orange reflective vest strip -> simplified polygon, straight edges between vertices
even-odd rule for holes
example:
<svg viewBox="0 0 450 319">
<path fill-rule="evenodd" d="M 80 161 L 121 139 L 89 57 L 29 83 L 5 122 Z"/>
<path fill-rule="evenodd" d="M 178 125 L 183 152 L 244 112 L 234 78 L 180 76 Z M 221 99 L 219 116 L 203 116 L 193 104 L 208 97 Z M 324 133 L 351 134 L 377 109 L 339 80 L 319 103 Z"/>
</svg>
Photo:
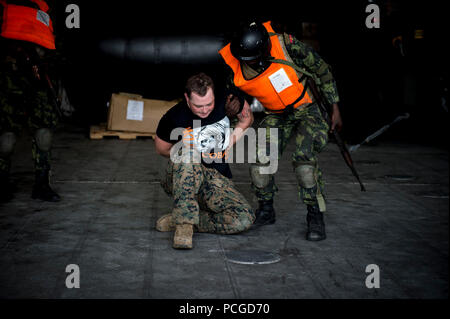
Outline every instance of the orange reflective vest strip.
<svg viewBox="0 0 450 319">
<path fill-rule="evenodd" d="M 304 92 L 304 86 L 300 82 L 296 71 L 291 67 L 283 64 L 273 63 L 261 74 L 250 80 L 246 80 L 242 74 L 241 63 L 231 54 L 230 44 L 222 48 L 219 52 L 224 60 L 230 67 L 233 71 L 234 75 L 233 79 L 235 86 L 249 95 L 258 99 L 267 110 L 275 112 L 280 112 L 295 102 L 294 108 L 313 102 L 307 92 Z M 277 35 L 270 36 L 272 46 L 270 55 L 276 59 L 286 60 Z M 269 21 L 263 24 L 269 33 L 274 33 Z M 303 98 L 296 102 L 296 101 L 303 94 Z"/>
<path fill-rule="evenodd" d="M 41 8 L 46 10 L 38 10 L 33 8 L 10 4 L 4 5 L 3 22 L 0 36 L 6 38 L 27 41 L 35 43 L 49 49 L 55 49 L 55 41 L 53 33 L 53 27 L 52 22 L 49 16 L 46 12 L 48 8 L 47 4 L 43 1 L 36 0 L 32 2 L 36 2 Z"/>
<path fill-rule="evenodd" d="M 40 10 L 45 11 L 43 12 L 48 12 L 49 8 L 49 7 L 45 1 L 41 0 L 29 0 L 34 3 L 35 3 L 39 6 Z"/>
</svg>

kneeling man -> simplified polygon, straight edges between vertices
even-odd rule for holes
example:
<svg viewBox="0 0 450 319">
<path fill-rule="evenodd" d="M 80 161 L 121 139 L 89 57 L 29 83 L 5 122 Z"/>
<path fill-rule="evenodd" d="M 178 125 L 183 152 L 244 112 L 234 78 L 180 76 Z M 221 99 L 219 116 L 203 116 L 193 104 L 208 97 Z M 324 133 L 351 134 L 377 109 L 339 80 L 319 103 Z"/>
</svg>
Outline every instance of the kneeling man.
<svg viewBox="0 0 450 319">
<path fill-rule="evenodd" d="M 186 84 L 184 100 L 170 109 L 160 120 L 156 134 L 155 143 L 158 154 L 170 158 L 165 177 L 161 183 L 166 193 L 173 197 L 174 203 L 172 213 L 165 215 L 158 219 L 156 227 L 160 231 L 175 231 L 173 247 L 177 249 L 192 249 L 193 231 L 224 234 L 235 234 L 249 229 L 255 217 L 250 205 L 244 197 L 236 188 L 231 179 L 232 175 L 229 165 L 226 161 L 228 149 L 242 136 L 244 132 L 253 122 L 253 116 L 248 103 L 244 99 L 231 95 L 215 96 L 213 80 L 203 72 L 189 78 Z M 235 114 L 227 114 L 227 110 L 235 110 L 238 102 L 241 106 L 237 115 L 238 121 L 234 130 L 230 133 L 230 118 Z"/>
</svg>

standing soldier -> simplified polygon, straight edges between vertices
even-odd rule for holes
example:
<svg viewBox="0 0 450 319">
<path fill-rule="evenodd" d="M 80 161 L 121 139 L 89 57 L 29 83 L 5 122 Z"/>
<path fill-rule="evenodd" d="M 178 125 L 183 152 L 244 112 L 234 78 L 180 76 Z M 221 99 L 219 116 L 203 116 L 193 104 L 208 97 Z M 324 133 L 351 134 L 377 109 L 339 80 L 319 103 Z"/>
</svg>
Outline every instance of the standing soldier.
<svg viewBox="0 0 450 319">
<path fill-rule="evenodd" d="M 50 163 L 50 155 L 53 131 L 58 123 L 58 115 L 54 105 L 49 96 L 49 81 L 41 62 L 47 49 L 54 50 L 55 46 L 52 24 L 48 12 L 49 8 L 45 2 L 41 0 L 20 1 L 20 5 L 6 3 L 4 0 L 0 0 L 1 8 L 3 8 L 3 17 L 0 42 L 2 47 L 0 55 L 0 202 L 8 201 L 13 197 L 13 193 L 9 178 L 11 162 L 11 155 L 14 149 L 17 134 L 21 131 L 23 125 L 27 125 L 32 135 L 32 156 L 34 161 L 35 177 L 35 182 L 32 192 L 32 198 L 55 202 L 60 200 L 59 195 L 52 190 L 49 183 Z"/>
<path fill-rule="evenodd" d="M 342 123 L 338 106 L 339 99 L 336 85 L 329 67 L 312 48 L 288 34 L 281 35 L 274 32 L 269 22 L 262 24 L 253 23 L 242 29 L 236 37 L 219 52 L 226 63 L 232 69 L 232 84 L 246 94 L 255 98 L 264 106 L 266 115 L 259 126 L 266 128 L 266 140 L 270 142 L 270 128 L 278 128 L 278 152 L 280 157 L 293 133 L 296 145 L 292 158 L 293 169 L 297 178 L 300 199 L 307 205 L 307 229 L 306 240 L 318 241 L 326 238 L 323 214 L 325 210 L 324 187 L 321 170 L 319 169 L 317 156 L 327 144 L 329 127 L 328 123 L 323 119 L 317 104 L 306 82 L 306 76 L 295 69 L 294 65 L 314 75 L 318 82 L 320 91 L 333 107 L 331 131 L 335 129 L 340 130 Z M 273 174 L 261 174 L 260 169 L 265 161 L 261 160 L 251 165 L 250 172 L 253 187 L 259 202 L 259 207 L 256 211 L 255 226 L 272 224 L 276 221 L 273 205 L 274 194 L 278 189 L 275 183 Z M 258 158 L 269 155 L 258 151 Z M 267 145 L 266 152 L 271 147 Z"/>
</svg>

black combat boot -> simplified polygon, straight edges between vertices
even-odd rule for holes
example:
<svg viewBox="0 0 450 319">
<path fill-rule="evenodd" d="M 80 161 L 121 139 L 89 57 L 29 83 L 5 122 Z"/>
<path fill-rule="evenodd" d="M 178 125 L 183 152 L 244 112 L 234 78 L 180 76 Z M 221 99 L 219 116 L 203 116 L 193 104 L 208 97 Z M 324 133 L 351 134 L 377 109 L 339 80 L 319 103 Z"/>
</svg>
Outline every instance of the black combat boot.
<svg viewBox="0 0 450 319">
<path fill-rule="evenodd" d="M 256 218 L 253 224 L 253 225 L 258 226 L 266 225 L 275 223 L 276 219 L 275 218 L 275 211 L 273 207 L 273 200 L 267 200 L 269 201 L 261 200 L 259 202 L 259 207 L 256 211 L 255 214 Z"/>
<path fill-rule="evenodd" d="M 323 213 L 319 209 L 318 205 L 307 205 L 307 211 L 308 209 L 307 218 L 307 223 L 308 231 L 307 229 L 306 239 L 310 241 L 320 241 L 325 239 L 326 237 L 324 220 L 323 219 Z"/>
<path fill-rule="evenodd" d="M 44 201 L 55 202 L 60 201 L 60 196 L 55 192 L 51 188 L 49 184 L 49 170 L 44 170 L 40 171 L 36 171 L 35 182 L 32 193 L 32 199 L 39 199 Z"/>
<path fill-rule="evenodd" d="M 9 177 L 9 173 L 7 172 L 0 171 L 0 203 L 4 203 L 9 201 L 14 197 L 13 193 L 15 192 L 15 185 L 13 185 L 10 181 Z"/>
</svg>

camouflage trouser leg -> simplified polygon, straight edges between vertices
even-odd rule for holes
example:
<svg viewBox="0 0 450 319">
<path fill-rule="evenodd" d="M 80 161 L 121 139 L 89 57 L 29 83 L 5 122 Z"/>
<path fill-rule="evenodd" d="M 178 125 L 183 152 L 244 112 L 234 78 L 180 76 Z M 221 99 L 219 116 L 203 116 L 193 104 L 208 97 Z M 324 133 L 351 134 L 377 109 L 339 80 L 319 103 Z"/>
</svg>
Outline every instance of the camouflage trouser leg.
<svg viewBox="0 0 450 319">
<path fill-rule="evenodd" d="M 50 170 L 51 166 L 51 160 L 50 162 L 51 152 L 49 151 L 44 151 L 40 149 L 37 145 L 35 137 L 33 137 L 31 146 L 32 156 L 35 171 L 46 170 Z M 11 162 L 11 154 L 6 156 L 0 156 L 0 171 L 6 172 L 10 172 Z"/>
<path fill-rule="evenodd" d="M 15 108 L 12 104 L 8 102 L 7 96 L 0 94 L 0 135 L 5 133 L 10 132 L 14 133 L 17 137 L 18 133 L 23 129 L 23 120 L 24 114 L 23 110 Z M 0 172 L 9 173 L 11 165 L 11 158 L 12 150 L 11 153 L 5 154 L 0 154 Z"/>
<path fill-rule="evenodd" d="M 304 114 L 298 114 L 299 121 L 296 127 L 296 132 L 295 139 L 296 147 L 292 157 L 292 161 L 299 183 L 298 189 L 300 198 L 305 204 L 310 205 L 319 204 L 320 210 L 325 212 L 324 185 L 321 168 L 319 168 L 317 155 L 324 149 L 328 141 L 328 137 L 329 125 L 323 118 L 317 105 L 313 105 L 308 108 Z M 299 179 L 298 172 L 299 167 L 309 167 L 312 169 L 315 181 L 315 186 L 311 187 L 305 187 Z"/>
<path fill-rule="evenodd" d="M 46 92 L 42 91 L 36 91 L 27 101 L 20 104 L 16 98 L 13 103 L 5 98 L 1 98 L 0 113 L 0 134 L 3 132 L 13 132 L 18 136 L 26 124 L 32 136 L 32 156 L 35 170 L 50 170 L 50 162 L 51 154 L 50 150 L 46 151 L 39 149 L 34 136 L 36 131 L 41 128 L 47 128 L 52 131 L 56 128 L 59 119 L 54 107 L 49 100 Z M 9 171 L 10 165 L 10 156 L 0 158 L 0 169 Z"/>
<path fill-rule="evenodd" d="M 41 150 L 37 145 L 36 140 L 33 136 L 32 143 L 32 155 L 34 166 L 35 171 L 49 171 L 51 168 L 51 151 L 45 151 Z"/>
<path fill-rule="evenodd" d="M 35 171 L 44 170 L 50 170 L 51 166 L 51 150 L 46 151 L 39 148 L 35 136 L 36 131 L 41 128 L 47 128 L 53 132 L 57 125 L 59 119 L 54 107 L 49 100 L 47 93 L 39 90 L 34 97 L 33 103 L 35 105 L 29 113 L 28 120 L 28 126 L 33 137 L 32 142 L 32 154 Z"/>
<path fill-rule="evenodd" d="M 236 188 L 233 182 L 229 179 L 220 174 L 216 169 L 204 168 L 205 172 L 205 180 L 200 191 L 199 198 L 200 208 L 209 214 L 202 214 L 198 228 L 199 232 L 210 232 L 224 234 L 229 234 L 238 233 L 246 230 L 252 225 L 255 218 L 254 214 L 250 205 L 244 197 Z"/>
<path fill-rule="evenodd" d="M 266 128 L 266 140 L 270 141 L 270 128 L 278 128 L 278 159 L 280 159 L 292 134 L 295 134 L 295 150 L 292 156 L 292 162 L 295 172 L 298 166 L 311 166 L 314 171 L 315 185 L 312 187 L 303 187 L 299 181 L 298 191 L 300 199 L 307 205 L 315 205 L 324 193 L 324 184 L 322 178 L 322 172 L 318 166 L 317 155 L 321 152 L 328 142 L 328 125 L 321 115 L 317 105 L 313 104 L 307 108 L 293 111 L 295 112 L 286 116 L 275 114 L 268 114 L 263 120 L 260 126 Z M 252 187 L 259 201 L 273 199 L 275 193 L 278 189 L 275 183 L 273 175 L 265 176 L 255 173 L 257 168 L 262 164 L 256 163 L 251 166 Z"/>
<path fill-rule="evenodd" d="M 247 230 L 252 224 L 254 220 L 254 214 L 249 204 L 243 196 L 236 189 L 232 181 L 220 174 L 217 170 L 204 167 L 202 164 L 188 163 L 174 163 L 169 161 L 165 178 L 161 183 L 165 191 L 174 198 L 174 204 L 172 215 L 176 224 L 180 224 L 187 223 L 195 225 L 196 231 L 203 232 L 225 234 L 229 234 L 238 233 Z"/>
</svg>

